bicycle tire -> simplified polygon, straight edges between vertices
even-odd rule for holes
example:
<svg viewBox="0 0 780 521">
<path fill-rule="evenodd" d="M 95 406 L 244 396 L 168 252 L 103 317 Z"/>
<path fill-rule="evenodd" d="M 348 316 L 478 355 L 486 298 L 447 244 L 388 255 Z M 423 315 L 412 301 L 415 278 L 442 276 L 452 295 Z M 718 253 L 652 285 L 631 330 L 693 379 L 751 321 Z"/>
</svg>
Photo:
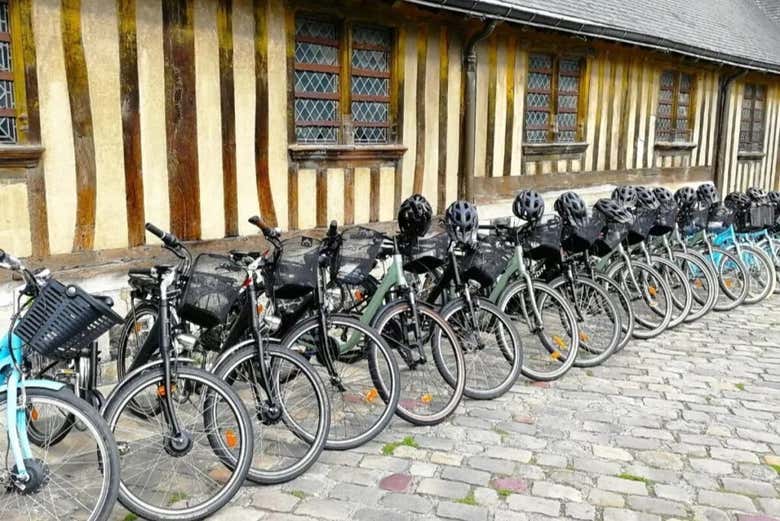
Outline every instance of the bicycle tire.
<svg viewBox="0 0 780 521">
<path fill-rule="evenodd" d="M 713 247 L 710 253 L 704 254 L 718 280 L 719 289 L 718 298 L 712 310 L 720 312 L 733 310 L 738 306 L 743 304 L 749 292 L 750 279 L 747 268 L 739 257 L 731 252 L 719 247 Z M 732 291 L 733 280 L 741 281 L 740 291 Z M 730 274 L 736 270 L 736 274 L 730 275 L 724 271 L 728 269 Z"/>
<path fill-rule="evenodd" d="M 497 398 L 507 392 L 517 380 L 521 372 L 522 364 L 522 345 L 519 337 L 509 317 L 498 309 L 494 304 L 485 299 L 472 295 L 472 303 L 475 310 L 483 311 L 492 316 L 491 321 L 496 321 L 502 326 L 502 330 L 497 332 L 497 341 L 499 345 L 494 346 L 501 352 L 496 357 L 499 367 L 504 365 L 509 368 L 505 374 L 502 369 L 488 370 L 483 370 L 483 375 L 487 379 L 494 375 L 499 375 L 500 379 L 497 384 L 490 386 L 479 386 L 475 375 L 478 355 L 485 354 L 486 348 L 480 347 L 482 339 L 458 337 L 463 352 L 466 365 L 466 383 L 464 389 L 464 394 L 467 398 L 484 400 Z M 467 313 L 468 304 L 464 296 L 448 303 L 440 310 L 440 314 L 452 327 L 456 334 L 460 331 L 466 330 L 466 334 L 470 333 L 479 334 L 466 324 L 456 327 L 455 318 L 458 313 Z M 475 349 L 471 350 L 463 340 L 470 340 L 469 345 L 476 343 Z M 448 381 L 455 381 L 450 373 Z M 469 364 L 470 358 L 472 362 L 470 368 Z M 495 354 L 491 351 L 488 356 Z"/>
<path fill-rule="evenodd" d="M 761 302 L 774 292 L 776 281 L 776 272 L 773 262 L 766 253 L 762 249 L 746 244 L 740 244 L 741 253 L 740 256 L 748 270 L 750 277 L 750 289 L 745 299 L 744 304 L 751 305 Z M 737 247 L 733 244 L 730 250 L 735 251 Z"/>
<path fill-rule="evenodd" d="M 253 462 L 247 477 L 251 482 L 268 485 L 285 483 L 303 474 L 316 462 L 325 447 L 330 425 L 330 406 L 324 384 L 307 360 L 297 353 L 267 345 L 263 348 L 268 361 L 270 373 L 279 376 L 279 364 L 274 360 L 283 360 L 295 365 L 296 377 L 300 375 L 311 383 L 313 391 L 306 401 L 318 410 L 316 432 L 308 438 L 301 438 L 310 446 L 305 454 L 292 465 L 281 469 L 269 470 L 257 468 Z M 232 385 L 236 377 L 230 378 L 239 367 L 257 358 L 257 347 L 251 342 L 237 350 L 221 363 L 215 371 L 216 376 Z M 268 425 L 254 413 L 253 417 L 256 421 L 254 426 L 255 440 L 254 447 L 255 451 L 266 447 L 267 443 L 258 443 L 259 431 Z M 292 423 L 289 410 L 282 404 L 282 416 L 280 420 L 291 432 L 298 436 L 297 432 L 288 426 Z M 253 404 L 247 406 L 247 410 L 258 411 L 257 396 L 252 392 Z M 277 372 L 273 373 L 275 363 Z M 264 395 L 268 397 L 267 388 Z"/>
<path fill-rule="evenodd" d="M 38 401 L 70 409 L 69 413 L 86 429 L 78 433 L 90 432 L 96 449 L 89 449 L 89 453 L 96 450 L 98 468 L 103 481 L 95 506 L 88 517 L 73 517 L 72 513 L 67 519 L 87 519 L 91 521 L 104 521 L 110 518 L 117 499 L 120 482 L 120 467 L 117 446 L 108 426 L 97 410 L 68 390 L 56 390 L 28 387 L 25 392 L 29 404 Z M 35 507 L 35 515 L 29 514 L 30 519 L 46 519 L 41 516 L 41 501 L 45 501 L 47 494 L 18 495 L 3 487 L 0 491 L 0 519 L 14 518 L 13 514 L 19 514 L 23 511 L 19 504 L 25 498 L 31 498 L 32 503 L 31 507 Z M 0 409 L 4 409 L 7 399 L 7 393 L 3 392 L 0 396 Z M 45 457 L 53 456 L 48 447 L 42 447 Z M 3 413 L 0 423 L 4 422 L 5 414 Z M 52 519 L 61 519 L 55 513 Z M 68 481 L 73 482 L 73 475 Z M 13 498 L 18 499 L 15 505 Z"/>
<path fill-rule="evenodd" d="M 399 317 L 403 318 L 401 314 L 412 314 L 411 305 L 405 299 L 386 304 L 381 308 L 372 321 L 372 325 L 382 337 L 386 339 L 388 344 L 405 365 L 399 364 L 402 391 L 396 413 L 401 418 L 415 425 L 426 426 L 439 424 L 449 417 L 456 409 L 462 400 L 466 381 L 464 356 L 457 342 L 455 333 L 445 319 L 430 306 L 422 302 L 417 302 L 418 318 L 422 316 L 433 323 L 436 329 L 433 334 L 446 336 L 453 348 L 452 354 L 457 375 L 454 381 L 448 379 L 452 373 L 449 369 L 442 353 L 441 338 L 434 342 L 431 334 L 422 346 L 430 341 L 431 354 L 438 373 L 444 381 L 440 383 L 452 389 L 443 407 L 428 414 L 410 411 L 411 406 L 421 402 L 425 405 L 429 405 L 435 401 L 426 399 L 431 393 L 422 394 L 419 398 L 415 395 L 406 396 L 404 387 L 405 375 L 416 370 L 416 366 L 410 368 L 402 350 L 407 347 L 393 327 L 398 324 L 389 322 Z"/>
<path fill-rule="evenodd" d="M 687 278 L 680 268 L 672 261 L 660 256 L 651 256 L 652 265 L 665 279 L 670 288 L 673 306 L 677 311 L 672 313 L 672 318 L 669 323 L 668 329 L 672 329 L 683 323 L 690 313 L 693 299 L 692 290 L 688 283 Z M 683 294 L 682 298 L 675 294 L 675 288 L 671 286 L 670 278 L 676 279 L 677 283 Z M 661 265 L 664 269 L 658 269 Z"/>
<path fill-rule="evenodd" d="M 690 311 L 684 320 L 685 323 L 691 323 L 703 317 L 712 310 L 717 300 L 718 294 L 718 285 L 716 281 L 716 276 L 707 261 L 695 255 L 678 251 L 672 251 L 672 257 L 675 263 L 686 276 L 689 286 L 691 286 L 691 293 L 693 298 Z M 706 292 L 706 296 L 702 297 L 697 290 L 703 287 Z M 701 281 L 702 277 L 706 280 L 703 284 Z"/>
<path fill-rule="evenodd" d="M 632 338 L 635 325 L 634 313 L 630 303 L 629 297 L 617 282 L 600 272 L 594 272 L 592 275 L 593 280 L 600 284 L 602 284 L 614 301 L 620 314 L 621 326 L 621 337 L 614 351 L 616 353 L 625 348 Z"/>
<path fill-rule="evenodd" d="M 636 290 L 641 291 L 643 295 L 636 296 L 632 293 L 631 288 L 625 285 L 626 281 L 625 276 L 621 280 L 617 280 L 615 276 L 628 268 L 624 260 L 619 260 L 611 265 L 607 270 L 607 276 L 617 281 L 627 293 L 632 303 L 636 324 L 633 332 L 634 338 L 645 339 L 654 338 L 661 334 L 667 327 L 672 318 L 673 306 L 670 290 L 660 274 L 653 268 L 643 262 L 632 262 L 632 266 L 636 271 L 643 272 L 646 276 L 638 278 L 637 282 L 643 285 L 642 289 L 633 286 Z M 646 302 L 648 293 L 654 299 L 658 289 L 651 291 L 649 285 L 644 292 L 645 285 L 642 281 L 646 281 L 648 275 L 654 278 L 661 290 L 664 307 L 663 318 L 657 323 L 652 323 L 638 313 L 635 304 L 638 300 Z M 661 315 L 651 303 L 647 305 L 651 312 L 657 316 Z M 632 279 L 629 284 L 634 284 Z"/>
<path fill-rule="evenodd" d="M 530 335 L 535 336 L 541 345 L 558 365 L 550 364 L 557 368 L 552 371 L 543 372 L 533 368 L 528 361 L 530 345 L 524 349 L 524 357 L 521 373 L 528 378 L 537 381 L 549 381 L 556 380 L 568 372 L 573 366 L 580 344 L 576 317 L 570 303 L 558 292 L 548 285 L 540 282 L 534 282 L 533 288 L 539 302 L 542 295 L 546 295 L 550 302 L 556 303 L 559 307 L 555 314 L 564 322 L 562 326 L 564 331 L 561 335 L 553 334 L 552 342 L 544 332 L 545 324 L 538 328 L 529 322 L 534 313 L 527 309 L 531 304 L 526 302 L 529 297 L 525 281 L 516 281 L 508 286 L 502 293 L 497 302 L 498 308 L 511 317 L 514 316 L 506 310 L 515 296 L 522 295 L 518 308 L 522 313 L 517 322 L 522 321 Z M 570 356 L 562 357 L 554 354 L 566 348 Z M 568 334 L 568 343 L 561 337 Z M 521 324 L 514 328 L 520 333 Z"/>
</svg>

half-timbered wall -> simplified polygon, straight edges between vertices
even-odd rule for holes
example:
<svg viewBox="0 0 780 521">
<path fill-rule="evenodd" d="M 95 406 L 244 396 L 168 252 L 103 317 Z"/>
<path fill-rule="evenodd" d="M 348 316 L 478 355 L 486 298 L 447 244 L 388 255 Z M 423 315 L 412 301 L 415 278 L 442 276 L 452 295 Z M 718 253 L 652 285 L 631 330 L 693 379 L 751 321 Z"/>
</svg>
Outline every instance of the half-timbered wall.
<svg viewBox="0 0 780 521">
<path fill-rule="evenodd" d="M 150 221 L 187 239 L 210 239 L 256 232 L 245 220 L 254 213 L 283 228 L 311 228 L 335 219 L 346 224 L 392 220 L 401 198 L 420 191 L 441 211 L 458 193 L 463 103 L 462 53 L 466 38 L 481 26 L 475 21 L 399 4 L 353 0 L 327 3 L 303 0 L 16 0 L 14 11 L 22 35 L 32 142 L 38 139 L 45 149 L 40 164 L 26 176 L 0 176 L 0 238 L 20 255 L 42 255 L 133 246 L 145 243 L 144 222 Z M 478 48 L 476 173 L 475 188 L 478 201 L 491 200 L 525 186 L 552 189 L 622 182 L 685 182 L 712 179 L 719 70 L 702 62 L 695 64 L 624 46 L 582 40 L 503 25 Z M 394 33 L 391 91 L 395 139 L 389 145 L 321 147 L 296 144 L 292 105 L 296 13 L 313 12 L 390 27 Z M 524 144 L 529 55 L 548 48 L 574 50 L 582 59 L 578 140 L 556 147 Z M 780 137 L 780 83 L 765 75 L 757 79 L 767 85 L 765 146 L 762 154 L 742 155 L 737 149 L 744 78 L 732 86 L 728 108 L 725 188 L 733 189 L 755 184 L 776 188 Z M 691 140 L 682 145 L 657 142 L 655 129 L 661 72 L 681 68 L 693 76 Z"/>
</svg>

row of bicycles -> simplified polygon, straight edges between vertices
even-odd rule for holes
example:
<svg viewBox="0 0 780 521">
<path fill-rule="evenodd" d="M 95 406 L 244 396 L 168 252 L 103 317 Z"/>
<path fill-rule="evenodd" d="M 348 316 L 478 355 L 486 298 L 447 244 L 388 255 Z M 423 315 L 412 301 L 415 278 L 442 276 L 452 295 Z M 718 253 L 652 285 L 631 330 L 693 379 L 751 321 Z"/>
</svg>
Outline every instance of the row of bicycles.
<svg viewBox="0 0 780 521">
<path fill-rule="evenodd" d="M 521 376 L 536 381 L 556 380 L 572 368 L 598 366 L 633 339 L 648 339 L 710 313 L 756 303 L 776 291 L 780 254 L 780 193 L 752 189 L 721 199 L 712 184 L 676 191 L 623 186 L 588 210 L 580 196 L 570 191 L 556 199 L 553 213 L 546 214 L 544 200 L 536 191 L 522 190 L 512 203 L 514 217 L 480 224 L 476 207 L 465 200 L 453 203 L 439 222 L 425 198 L 415 194 L 400 205 L 397 235 L 357 226 L 340 230 L 334 221 L 323 237 L 296 235 L 285 237 L 255 217 L 250 220 L 264 235 L 267 250 L 192 254 L 186 243 L 149 223 L 147 229 L 177 261 L 129 272 L 130 310 L 124 319 L 112 311 L 112 300 L 57 281 L 46 269 L 32 270 L 11 255 L 0 251 L 0 264 L 20 278 L 10 329 L 0 344 L 0 439 L 0 519 L 108 519 L 117 500 L 136 517 L 165 520 L 203 519 L 228 504 L 244 483 L 279 484 L 304 474 L 325 450 L 350 450 L 375 438 L 395 415 L 415 425 L 435 425 L 448 419 L 463 399 L 490 400 L 507 392 Z M 119 382 L 104 394 L 98 338 L 115 326 L 120 331 L 114 354 Z"/>
</svg>

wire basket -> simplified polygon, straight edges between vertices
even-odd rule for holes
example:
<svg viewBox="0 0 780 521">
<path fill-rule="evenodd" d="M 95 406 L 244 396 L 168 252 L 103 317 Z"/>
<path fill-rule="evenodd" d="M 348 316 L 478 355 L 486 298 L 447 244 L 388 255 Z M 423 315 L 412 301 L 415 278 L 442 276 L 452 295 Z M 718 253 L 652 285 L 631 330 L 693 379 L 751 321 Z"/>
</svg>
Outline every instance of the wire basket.
<svg viewBox="0 0 780 521">
<path fill-rule="evenodd" d="M 766 228 L 771 227 L 775 224 L 775 214 L 773 206 L 763 203 L 752 203 L 749 207 L 739 210 L 736 215 L 735 222 L 735 227 L 738 232 L 748 232 L 762 230 Z"/>
<path fill-rule="evenodd" d="M 522 234 L 521 241 L 525 255 L 532 260 L 539 260 L 555 258 L 560 256 L 561 252 L 562 225 L 559 219 L 552 219 L 546 222 L 535 224 L 527 232 Z"/>
<path fill-rule="evenodd" d="M 429 272 L 444 265 L 447 261 L 449 253 L 450 240 L 448 235 L 445 230 L 438 228 L 421 237 L 405 240 L 399 243 L 399 250 L 404 258 L 404 270 L 416 274 L 421 274 Z"/>
<path fill-rule="evenodd" d="M 658 208 L 655 222 L 650 231 L 650 235 L 657 236 L 664 235 L 673 231 L 676 223 L 679 210 L 678 206 L 675 204 L 663 204 Z"/>
<path fill-rule="evenodd" d="M 281 253 L 275 266 L 266 274 L 271 280 L 266 282 L 269 287 L 273 287 L 275 296 L 284 299 L 293 299 L 302 297 L 315 289 L 317 282 L 317 274 L 321 241 L 311 237 L 303 235 L 281 241 Z"/>
<path fill-rule="evenodd" d="M 647 239 L 647 238 L 655 224 L 657 219 L 658 213 L 658 209 L 637 209 L 635 215 L 634 221 L 629 228 L 629 231 L 627 239 L 629 244 L 637 244 Z"/>
<path fill-rule="evenodd" d="M 594 243 L 590 250 L 595 255 L 600 257 L 605 256 L 613 251 L 627 238 L 630 231 L 631 223 L 621 223 L 613 221 L 607 221 L 600 237 Z"/>
<path fill-rule="evenodd" d="M 182 318 L 202 327 L 213 327 L 224 322 L 237 299 L 241 288 L 247 277 L 246 271 L 226 256 L 205 253 L 200 255 L 196 259 L 182 297 L 179 311 Z"/>
<path fill-rule="evenodd" d="M 596 214 L 587 218 L 585 222 L 579 225 L 565 224 L 562 226 L 561 237 L 561 244 L 564 250 L 569 254 L 577 254 L 582 253 L 590 249 L 595 242 L 600 237 L 605 224 L 603 220 Z"/>
<path fill-rule="evenodd" d="M 89 345 L 115 325 L 122 323 L 122 318 L 118 315 L 104 302 L 94 297 L 77 286 L 71 285 L 67 286 L 51 278 L 42 289 L 27 313 L 22 316 L 14 331 L 23 341 L 39 354 L 49 358 L 63 361 L 79 357 L 81 349 Z"/>
<path fill-rule="evenodd" d="M 342 234 L 342 241 L 339 253 L 339 267 L 336 280 L 345 284 L 356 285 L 362 284 L 366 279 L 375 265 L 385 239 L 383 233 L 364 227 L 356 226 L 345 230 Z"/>
<path fill-rule="evenodd" d="M 476 281 L 484 287 L 491 287 L 505 270 L 514 253 L 514 247 L 505 240 L 495 235 L 490 235 L 486 237 L 481 237 L 477 243 L 466 246 L 465 254 L 460 258 L 459 263 L 463 279 Z"/>
<path fill-rule="evenodd" d="M 729 227 L 735 223 L 736 214 L 733 210 L 723 205 L 713 205 L 709 211 L 707 229 L 710 231 L 719 231 Z"/>
</svg>

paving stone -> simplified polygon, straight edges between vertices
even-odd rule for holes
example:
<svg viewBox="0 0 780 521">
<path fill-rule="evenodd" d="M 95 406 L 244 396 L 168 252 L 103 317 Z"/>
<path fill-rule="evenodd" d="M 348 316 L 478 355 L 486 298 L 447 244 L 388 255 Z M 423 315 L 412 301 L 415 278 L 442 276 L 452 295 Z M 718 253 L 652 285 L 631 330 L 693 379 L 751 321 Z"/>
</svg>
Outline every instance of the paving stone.
<svg viewBox="0 0 780 521">
<path fill-rule="evenodd" d="M 653 488 L 656 495 L 659 497 L 676 501 L 688 504 L 692 503 L 695 496 L 694 492 L 686 487 L 680 486 L 682 484 L 678 483 L 674 485 L 662 484 L 654 484 Z"/>
<path fill-rule="evenodd" d="M 299 498 L 281 491 L 281 490 L 264 487 L 254 490 L 251 494 L 251 504 L 255 507 L 273 511 L 284 512 L 291 512 L 296 505 L 300 502 Z"/>
<path fill-rule="evenodd" d="M 603 512 L 603 521 L 660 521 L 661 517 L 657 515 L 637 512 L 625 509 L 607 508 Z"/>
<path fill-rule="evenodd" d="M 699 506 L 693 507 L 694 514 L 693 521 L 730 521 L 729 515 L 725 512 L 716 508 Z"/>
<path fill-rule="evenodd" d="M 587 498 L 588 502 L 598 506 L 621 508 L 625 505 L 625 501 L 624 497 L 616 493 L 595 488 L 590 490 Z"/>
<path fill-rule="evenodd" d="M 490 484 L 495 490 L 506 490 L 517 493 L 523 493 L 527 491 L 529 487 L 528 481 L 509 477 L 495 478 Z"/>
<path fill-rule="evenodd" d="M 718 447 L 714 447 L 710 449 L 710 454 L 713 458 L 731 462 L 759 463 L 758 457 L 753 453 L 748 451 Z"/>
<path fill-rule="evenodd" d="M 571 487 L 549 482 L 538 482 L 538 481 L 533 484 L 532 491 L 532 495 L 557 499 L 562 499 L 577 502 L 582 502 L 582 493 L 578 490 Z"/>
<path fill-rule="evenodd" d="M 409 469 L 409 473 L 414 476 L 421 477 L 433 477 L 438 469 L 438 466 L 433 464 L 421 462 L 416 462 L 411 465 Z"/>
<path fill-rule="evenodd" d="M 566 516 L 576 519 L 589 521 L 595 519 L 596 515 L 596 509 L 591 505 L 583 503 L 567 503 L 565 506 L 565 512 Z"/>
<path fill-rule="evenodd" d="M 746 479 L 742 479 L 725 477 L 721 479 L 724 489 L 728 491 L 735 492 L 748 495 L 768 497 L 773 497 L 778 496 L 774 486 L 770 483 Z"/>
<path fill-rule="evenodd" d="M 328 499 L 311 498 L 303 501 L 298 507 L 295 512 L 295 514 L 313 516 L 322 518 L 342 521 L 349 518 L 353 509 L 352 505 L 343 501 Z"/>
<path fill-rule="evenodd" d="M 463 459 L 462 455 L 448 453 L 438 452 L 433 452 L 430 457 L 430 461 L 435 464 L 439 464 L 456 466 L 460 465 Z"/>
<path fill-rule="evenodd" d="M 724 475 L 731 474 L 733 470 L 731 463 L 713 459 L 689 459 L 690 463 L 694 470 L 714 475 Z"/>
<path fill-rule="evenodd" d="M 393 474 L 384 478 L 379 482 L 379 486 L 381 489 L 393 492 L 402 492 L 406 491 L 410 488 L 412 481 L 412 477 L 407 474 Z"/>
<path fill-rule="evenodd" d="M 463 521 L 486 521 L 488 517 L 488 509 L 484 507 L 450 502 L 445 501 L 439 504 L 436 512 L 438 516 L 442 518 L 462 520 Z"/>
<path fill-rule="evenodd" d="M 698 499 L 700 503 L 726 509 L 736 510 L 746 512 L 755 512 L 756 508 L 751 499 L 743 495 L 703 490 L 699 492 Z"/>
<path fill-rule="evenodd" d="M 758 498 L 757 500 L 760 506 L 761 510 L 771 515 L 780 516 L 780 500 L 772 498 Z"/>
<path fill-rule="evenodd" d="M 485 486 L 490 482 L 491 473 L 471 469 L 463 467 L 445 467 L 442 472 L 441 479 L 467 483 L 472 485 Z"/>
<path fill-rule="evenodd" d="M 517 494 L 512 494 L 507 499 L 507 503 L 510 509 L 530 513 L 540 513 L 548 516 L 555 517 L 559 515 L 561 507 L 559 501 Z"/>
<path fill-rule="evenodd" d="M 351 518 L 357 521 L 408 521 L 408 515 L 401 513 L 388 510 L 370 509 L 360 509 L 353 514 Z"/>
<path fill-rule="evenodd" d="M 484 457 L 502 460 L 508 460 L 523 463 L 528 463 L 531 461 L 532 455 L 531 451 L 509 447 L 490 447 L 485 450 Z"/>
<path fill-rule="evenodd" d="M 265 517 L 266 513 L 251 508 L 235 506 L 229 506 L 219 511 L 208 519 L 215 521 L 257 521 Z"/>
<path fill-rule="evenodd" d="M 471 488 L 466 483 L 460 483 L 433 478 L 428 478 L 422 480 L 418 486 L 416 492 L 420 494 L 424 494 L 455 499 L 460 499 L 466 496 Z"/>
<path fill-rule="evenodd" d="M 345 483 L 333 488 L 330 493 L 330 498 L 340 499 L 346 501 L 354 501 L 358 502 L 362 505 L 376 505 L 384 494 L 383 490 L 374 488 Z"/>
<path fill-rule="evenodd" d="M 678 470 L 682 470 L 684 467 L 684 463 L 682 457 L 677 454 L 661 451 L 644 451 L 637 453 L 637 459 L 650 466 L 663 469 Z"/>
<path fill-rule="evenodd" d="M 430 512 L 433 507 L 432 501 L 425 497 L 418 495 L 394 493 L 390 493 L 381 498 L 380 503 L 382 506 L 392 510 L 424 514 Z"/>
<path fill-rule="evenodd" d="M 508 460 L 479 456 L 474 456 L 468 459 L 467 463 L 469 467 L 495 474 L 507 475 L 511 474 L 515 467 L 515 463 Z"/>
<path fill-rule="evenodd" d="M 685 517 L 687 514 L 687 510 L 683 504 L 668 500 L 643 496 L 628 496 L 628 505 L 631 509 L 666 516 L 676 516 Z"/>
<path fill-rule="evenodd" d="M 598 479 L 597 484 L 598 488 L 609 491 L 617 492 L 625 494 L 644 495 L 648 494 L 646 485 L 642 482 L 608 476 L 603 476 Z"/>
<path fill-rule="evenodd" d="M 610 460 L 629 461 L 634 459 L 632 455 L 626 450 L 614 447 L 595 445 L 592 448 L 594 456 L 601 458 Z"/>
</svg>

